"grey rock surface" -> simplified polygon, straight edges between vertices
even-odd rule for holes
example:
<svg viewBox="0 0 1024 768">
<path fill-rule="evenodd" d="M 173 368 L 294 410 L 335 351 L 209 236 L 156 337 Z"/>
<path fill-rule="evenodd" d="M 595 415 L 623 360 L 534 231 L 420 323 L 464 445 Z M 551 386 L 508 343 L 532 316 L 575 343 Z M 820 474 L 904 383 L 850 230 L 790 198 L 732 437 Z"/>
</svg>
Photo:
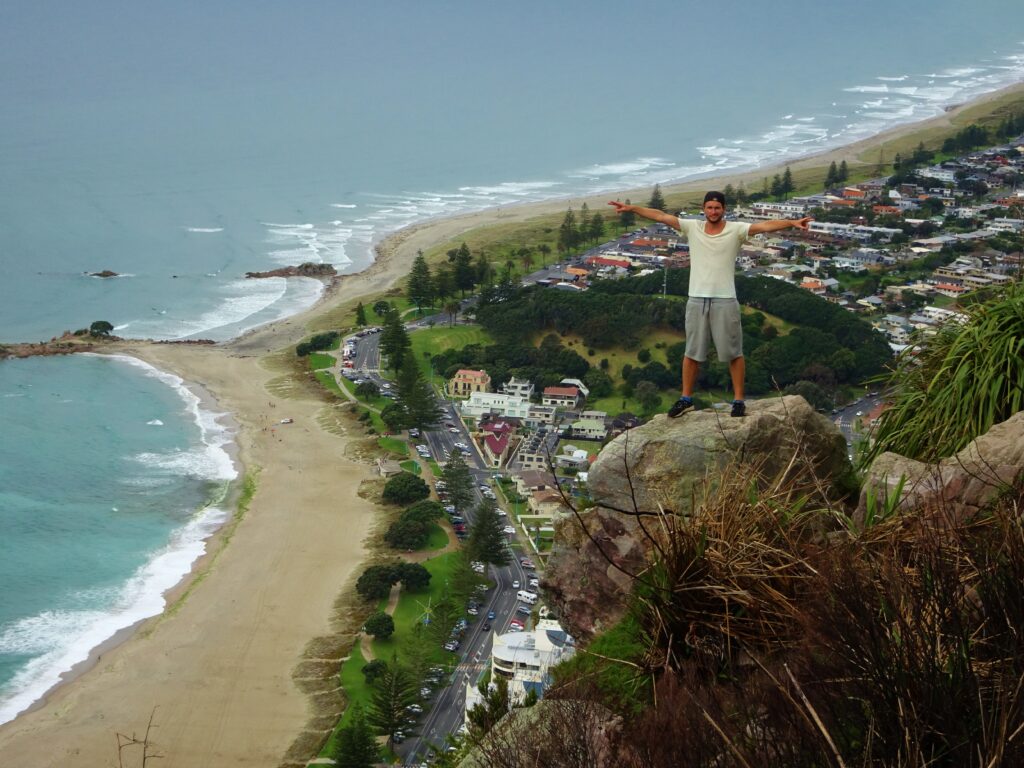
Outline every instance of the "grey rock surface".
<svg viewBox="0 0 1024 768">
<path fill-rule="evenodd" d="M 956 514 L 969 515 L 988 505 L 1005 489 L 1024 475 L 1024 412 L 1020 412 L 995 426 L 955 455 L 935 463 L 924 463 L 890 452 L 883 453 L 873 462 L 866 475 L 857 510 L 857 519 L 862 520 L 867 507 L 869 492 L 878 500 L 890 498 L 903 483 L 900 493 L 900 508 L 904 510 L 920 509 L 940 505 Z"/>
<path fill-rule="evenodd" d="M 655 512 L 660 508 L 685 515 L 707 476 L 715 476 L 736 459 L 748 466 L 760 466 L 767 477 L 787 471 L 797 476 L 810 476 L 812 471 L 827 483 L 849 471 L 845 440 L 832 422 L 812 409 L 801 396 L 787 396 L 747 402 L 747 417 L 731 418 L 727 411 L 709 410 L 691 412 L 676 420 L 660 415 L 644 425 L 621 435 L 604 448 L 589 472 L 588 487 L 596 505 L 577 515 L 569 513 L 556 521 L 554 545 L 544 580 L 545 592 L 568 630 L 584 642 L 622 618 L 632 586 L 632 577 L 647 565 L 652 544 L 640 526 L 658 526 L 655 517 L 636 517 L 635 511 Z"/>
</svg>

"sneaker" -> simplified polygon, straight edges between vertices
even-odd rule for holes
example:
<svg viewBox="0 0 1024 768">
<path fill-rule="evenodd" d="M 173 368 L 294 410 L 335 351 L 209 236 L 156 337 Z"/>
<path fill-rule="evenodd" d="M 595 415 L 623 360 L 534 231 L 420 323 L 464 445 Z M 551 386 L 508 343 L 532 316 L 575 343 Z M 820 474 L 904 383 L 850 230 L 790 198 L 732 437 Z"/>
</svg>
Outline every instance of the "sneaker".
<svg viewBox="0 0 1024 768">
<path fill-rule="evenodd" d="M 692 398 L 684 397 L 680 397 L 671 407 L 667 414 L 669 418 L 677 418 L 681 416 L 686 412 L 694 408 L 694 404 Z"/>
<path fill-rule="evenodd" d="M 731 415 L 733 417 L 745 417 L 745 402 L 742 400 L 734 400 L 732 404 Z"/>
</svg>

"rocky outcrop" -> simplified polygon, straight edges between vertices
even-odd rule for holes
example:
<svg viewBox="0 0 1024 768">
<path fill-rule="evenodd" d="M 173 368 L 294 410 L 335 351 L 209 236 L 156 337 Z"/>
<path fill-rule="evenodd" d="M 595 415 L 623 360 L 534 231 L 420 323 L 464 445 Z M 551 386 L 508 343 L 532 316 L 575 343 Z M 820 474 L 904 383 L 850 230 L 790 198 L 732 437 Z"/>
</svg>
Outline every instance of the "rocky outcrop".
<svg viewBox="0 0 1024 768">
<path fill-rule="evenodd" d="M 104 278 L 111 278 L 120 276 L 119 273 L 115 272 L 111 270 L 104 270 L 99 272 L 89 273 L 89 275 L 93 277 Z"/>
<path fill-rule="evenodd" d="M 1007 420 L 994 426 L 984 435 L 976 439 L 955 455 L 932 464 L 916 461 L 891 452 L 882 453 L 872 464 L 864 481 L 857 512 L 858 519 L 863 520 L 868 504 L 869 494 L 877 502 L 889 499 L 895 502 L 892 496 L 900 489 L 900 507 L 905 510 L 940 506 L 954 514 L 969 515 L 991 504 L 1001 492 L 1024 476 L 1024 412 L 1019 412 Z"/>
<path fill-rule="evenodd" d="M 624 433 L 604 448 L 589 472 L 588 487 L 596 505 L 577 515 L 569 514 L 556 521 L 555 544 L 546 569 L 545 591 L 568 630 L 584 641 L 621 619 L 633 584 L 630 575 L 638 572 L 648 562 L 651 545 L 635 513 L 663 509 L 685 515 L 694 496 L 710 473 L 717 473 L 738 459 L 745 467 L 760 467 L 764 476 L 773 477 L 782 472 L 819 477 L 827 484 L 849 472 L 845 441 L 836 427 L 825 417 L 815 412 L 802 397 L 790 396 L 748 402 L 746 418 L 731 418 L 726 411 L 708 410 L 689 413 L 676 421 L 660 415 L 644 425 Z"/>
<path fill-rule="evenodd" d="M 290 266 L 262 272 L 247 272 L 245 276 L 249 278 L 292 277 L 303 277 L 322 278 L 335 276 L 337 272 L 333 265 L 325 263 L 321 264 L 309 262 L 294 266 Z"/>
</svg>

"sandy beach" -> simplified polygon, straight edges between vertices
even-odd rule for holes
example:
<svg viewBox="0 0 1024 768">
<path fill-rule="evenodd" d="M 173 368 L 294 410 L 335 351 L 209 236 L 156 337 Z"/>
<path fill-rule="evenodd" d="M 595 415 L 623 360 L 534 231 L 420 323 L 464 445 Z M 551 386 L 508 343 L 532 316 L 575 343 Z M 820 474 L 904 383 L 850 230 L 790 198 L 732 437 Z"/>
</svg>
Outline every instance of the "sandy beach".
<svg viewBox="0 0 1024 768">
<path fill-rule="evenodd" d="M 364 439 L 358 427 L 345 433 L 331 403 L 300 375 L 289 373 L 286 349 L 339 314 L 338 308 L 388 289 L 402 279 L 416 253 L 488 224 L 565 211 L 566 199 L 502 208 L 433 221 L 399 231 L 378 246 L 378 260 L 363 273 L 344 277 L 311 309 L 218 346 L 118 342 L 110 351 L 133 355 L 199 386 L 216 401 L 215 410 L 231 412 L 238 425 L 238 458 L 257 488 L 242 518 L 216 535 L 190 577 L 169 596 L 172 609 L 143 623 L 124 643 L 101 650 L 94 664 L 51 693 L 42 704 L 0 728 L 0 763 L 6 768 L 117 765 L 116 732 L 141 735 L 155 708 L 153 739 L 163 768 L 299 765 L 300 746 L 324 737 L 331 724 L 318 716 L 314 700 L 303 683 L 304 670 L 322 663 L 337 664 L 344 648 L 326 639 L 336 633 L 335 604 L 367 555 L 365 542 L 377 515 L 374 505 L 357 495 L 360 485 L 376 476 L 372 465 L 354 458 L 355 441 Z M 853 145 L 790 163 L 794 172 L 844 159 L 853 164 L 871 150 L 949 122 L 968 109 L 975 110 L 994 100 L 1024 93 L 1024 84 L 1018 84 L 922 123 L 902 127 Z M 777 169 L 764 169 L 664 188 L 669 195 L 744 181 L 750 189 Z M 603 205 L 609 194 L 585 200 L 593 210 Z M 126 764 L 138 765 L 138 752 L 126 754 Z M 633 199 L 641 199 L 650 190 L 637 190 Z"/>
</svg>

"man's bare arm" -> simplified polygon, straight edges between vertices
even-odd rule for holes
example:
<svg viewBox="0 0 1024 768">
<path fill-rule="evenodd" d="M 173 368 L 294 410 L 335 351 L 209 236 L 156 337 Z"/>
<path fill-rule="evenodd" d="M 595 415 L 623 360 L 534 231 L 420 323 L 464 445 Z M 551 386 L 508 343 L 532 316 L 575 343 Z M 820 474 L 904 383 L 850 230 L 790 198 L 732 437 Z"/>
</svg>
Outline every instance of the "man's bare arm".
<svg viewBox="0 0 1024 768">
<path fill-rule="evenodd" d="M 674 229 L 679 229 L 679 224 L 678 217 L 666 213 L 657 209 L 642 207 L 623 203 L 616 201 L 610 201 L 608 204 L 614 207 L 617 213 L 632 212 L 644 218 L 664 224 Z"/>
<path fill-rule="evenodd" d="M 777 231 L 790 228 L 798 228 L 807 231 L 809 223 L 814 220 L 810 217 L 805 217 L 798 220 L 775 220 L 761 221 L 751 225 L 748 235 L 754 235 L 762 233 Z"/>
</svg>

